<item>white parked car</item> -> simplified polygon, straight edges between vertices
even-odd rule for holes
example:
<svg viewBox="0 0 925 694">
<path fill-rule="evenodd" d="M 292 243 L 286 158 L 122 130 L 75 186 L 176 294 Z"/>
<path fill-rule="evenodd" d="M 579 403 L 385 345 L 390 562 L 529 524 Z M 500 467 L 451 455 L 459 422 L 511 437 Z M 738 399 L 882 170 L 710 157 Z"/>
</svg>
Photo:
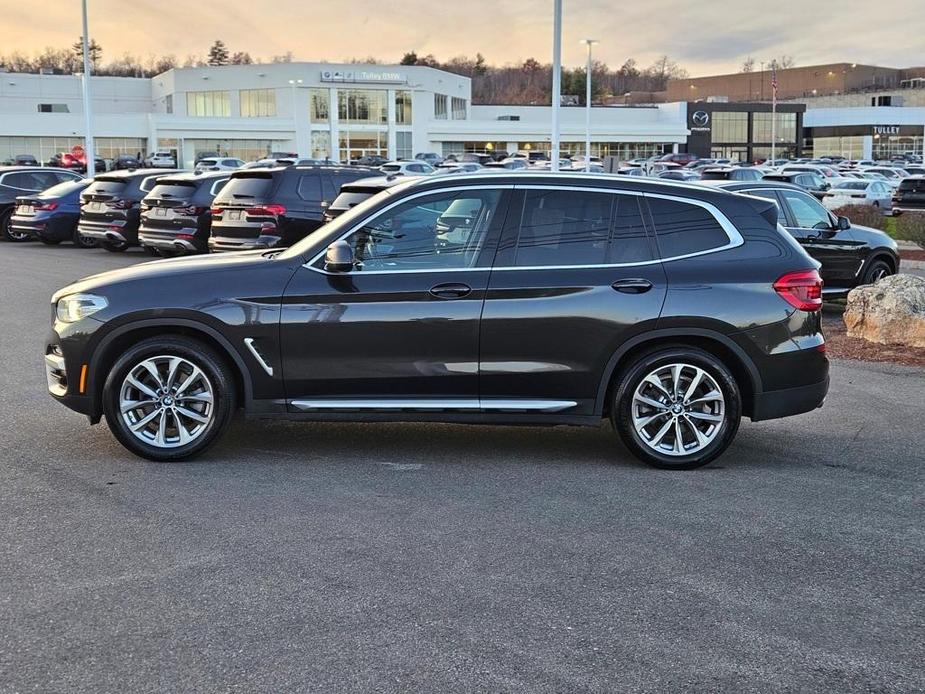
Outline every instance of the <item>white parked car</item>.
<svg viewBox="0 0 925 694">
<path fill-rule="evenodd" d="M 484 170 L 485 167 L 475 162 L 466 162 L 460 163 L 450 162 L 446 162 L 436 167 L 434 174 L 439 175 L 469 173 Z"/>
<path fill-rule="evenodd" d="M 149 168 L 176 168 L 177 164 L 176 159 L 172 152 L 168 151 L 156 151 L 144 159 L 144 165 Z"/>
<path fill-rule="evenodd" d="M 894 188 L 898 188 L 900 181 L 904 178 L 908 177 L 908 173 L 901 169 L 888 166 L 879 166 L 875 167 L 868 167 L 862 170 L 866 173 L 874 173 L 879 174 L 884 177 L 889 184 Z"/>
<path fill-rule="evenodd" d="M 825 207 L 832 209 L 847 205 L 869 205 L 885 210 L 891 210 L 893 188 L 885 181 L 839 179 L 824 195 L 822 201 Z"/>
<path fill-rule="evenodd" d="M 434 167 L 424 161 L 416 160 L 410 161 L 396 161 L 388 162 L 380 166 L 378 170 L 387 175 L 425 175 L 434 173 Z"/>
<path fill-rule="evenodd" d="M 200 173 L 206 171 L 236 170 L 244 165 L 245 161 L 235 158 L 206 158 L 199 161 L 194 168 L 194 173 Z"/>
</svg>

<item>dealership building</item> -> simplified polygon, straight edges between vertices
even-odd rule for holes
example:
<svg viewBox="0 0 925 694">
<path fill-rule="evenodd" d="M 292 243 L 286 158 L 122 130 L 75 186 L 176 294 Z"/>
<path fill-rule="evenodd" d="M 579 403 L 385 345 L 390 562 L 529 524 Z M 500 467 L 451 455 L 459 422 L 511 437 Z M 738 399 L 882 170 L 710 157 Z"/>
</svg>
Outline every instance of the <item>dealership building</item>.
<svg viewBox="0 0 925 694">
<path fill-rule="evenodd" d="M 174 151 L 182 167 L 191 167 L 198 155 L 209 151 L 253 161 L 275 151 L 293 151 L 302 156 L 344 161 L 372 153 L 394 159 L 410 157 L 419 152 L 455 153 L 473 151 L 550 150 L 550 106 L 473 105 L 469 78 L 427 67 L 314 63 L 276 63 L 234 66 L 177 68 L 151 78 L 91 77 L 94 140 L 97 154 L 104 158 L 163 150 Z M 690 151 L 699 155 L 751 159 L 770 155 L 771 106 L 761 99 L 733 103 L 719 96 L 651 104 L 593 106 L 591 117 L 592 152 L 600 156 L 613 155 L 623 160 L 666 152 Z M 837 154 L 859 158 L 887 153 L 922 152 L 925 106 L 898 107 L 885 98 L 868 107 L 845 108 L 828 104 L 816 110 L 795 102 L 779 104 L 775 131 L 779 156 Z M 26 153 L 44 161 L 83 142 L 84 118 L 79 76 L 0 72 L 0 162 Z M 560 110 L 560 149 L 565 155 L 585 151 L 585 108 L 566 106 Z"/>
</svg>

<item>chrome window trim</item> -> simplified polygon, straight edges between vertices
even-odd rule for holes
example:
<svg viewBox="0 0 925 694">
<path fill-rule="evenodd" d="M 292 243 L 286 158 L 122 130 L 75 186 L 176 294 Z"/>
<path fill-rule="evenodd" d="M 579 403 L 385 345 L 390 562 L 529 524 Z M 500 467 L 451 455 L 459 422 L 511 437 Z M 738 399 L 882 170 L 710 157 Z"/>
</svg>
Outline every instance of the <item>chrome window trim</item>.
<svg viewBox="0 0 925 694">
<path fill-rule="evenodd" d="M 424 191 L 407 196 L 390 204 L 378 212 L 377 216 L 400 204 L 419 197 L 441 192 L 490 189 L 509 190 L 545 189 L 605 193 L 616 195 L 628 195 L 646 198 L 660 198 L 695 205 L 708 211 L 727 235 L 728 243 L 717 247 L 691 253 L 639 262 L 571 265 L 525 266 L 486 266 L 466 268 L 441 268 L 398 270 L 359 271 L 332 273 L 313 266 L 327 251 L 321 251 L 303 265 L 307 269 L 329 276 L 441 273 L 491 271 L 556 270 L 640 267 L 681 260 L 724 251 L 743 245 L 744 239 L 729 219 L 712 203 L 688 197 L 657 192 L 625 190 L 586 186 L 564 186 L 553 184 L 517 184 L 458 186 Z M 343 240 L 362 227 L 369 217 L 340 236 L 335 241 Z"/>
<path fill-rule="evenodd" d="M 393 411 L 408 410 L 424 410 L 431 411 L 454 410 L 544 412 L 551 413 L 558 412 L 577 406 L 578 402 L 571 400 L 547 399 L 508 399 L 504 398 L 492 399 L 469 398 L 433 399 L 394 398 L 368 399 L 347 398 L 339 399 L 305 399 L 297 398 L 289 401 L 290 405 L 302 411 L 327 410 L 332 411 L 389 410 Z"/>
</svg>

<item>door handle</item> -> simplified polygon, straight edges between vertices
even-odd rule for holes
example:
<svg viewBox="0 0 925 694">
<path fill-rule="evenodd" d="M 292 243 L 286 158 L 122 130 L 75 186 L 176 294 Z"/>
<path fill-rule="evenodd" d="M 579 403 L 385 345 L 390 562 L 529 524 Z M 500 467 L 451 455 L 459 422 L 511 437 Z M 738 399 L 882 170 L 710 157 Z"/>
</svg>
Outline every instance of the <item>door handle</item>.
<svg viewBox="0 0 925 694">
<path fill-rule="evenodd" d="M 455 299 L 462 298 L 471 293 L 472 289 L 467 285 L 460 283 L 446 283 L 436 285 L 429 290 L 430 294 L 438 298 L 445 299 Z"/>
<path fill-rule="evenodd" d="M 644 293 L 652 289 L 653 285 L 650 281 L 640 278 L 629 278 L 616 281 L 611 285 L 613 289 L 619 292 L 631 294 L 639 294 Z"/>
</svg>

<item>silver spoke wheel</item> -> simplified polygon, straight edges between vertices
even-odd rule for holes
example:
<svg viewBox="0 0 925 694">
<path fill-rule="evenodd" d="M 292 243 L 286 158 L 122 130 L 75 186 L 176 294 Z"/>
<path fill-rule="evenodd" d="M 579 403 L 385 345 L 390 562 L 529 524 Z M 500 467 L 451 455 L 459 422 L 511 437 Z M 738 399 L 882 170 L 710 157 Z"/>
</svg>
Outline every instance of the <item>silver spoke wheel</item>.
<svg viewBox="0 0 925 694">
<path fill-rule="evenodd" d="M 133 436 L 145 443 L 160 448 L 175 448 L 196 441 L 205 431 L 213 418 L 215 402 L 213 386 L 204 372 L 189 360 L 171 355 L 149 357 L 136 365 L 126 374 L 120 389 L 119 410 L 124 423 Z"/>
<path fill-rule="evenodd" d="M 677 363 L 661 366 L 644 377 L 633 393 L 631 411 L 633 425 L 638 436 L 649 448 L 664 455 L 684 456 L 699 452 L 715 440 L 722 429 L 725 418 L 725 400 L 721 390 L 714 378 L 702 368 L 688 364 Z"/>
</svg>

